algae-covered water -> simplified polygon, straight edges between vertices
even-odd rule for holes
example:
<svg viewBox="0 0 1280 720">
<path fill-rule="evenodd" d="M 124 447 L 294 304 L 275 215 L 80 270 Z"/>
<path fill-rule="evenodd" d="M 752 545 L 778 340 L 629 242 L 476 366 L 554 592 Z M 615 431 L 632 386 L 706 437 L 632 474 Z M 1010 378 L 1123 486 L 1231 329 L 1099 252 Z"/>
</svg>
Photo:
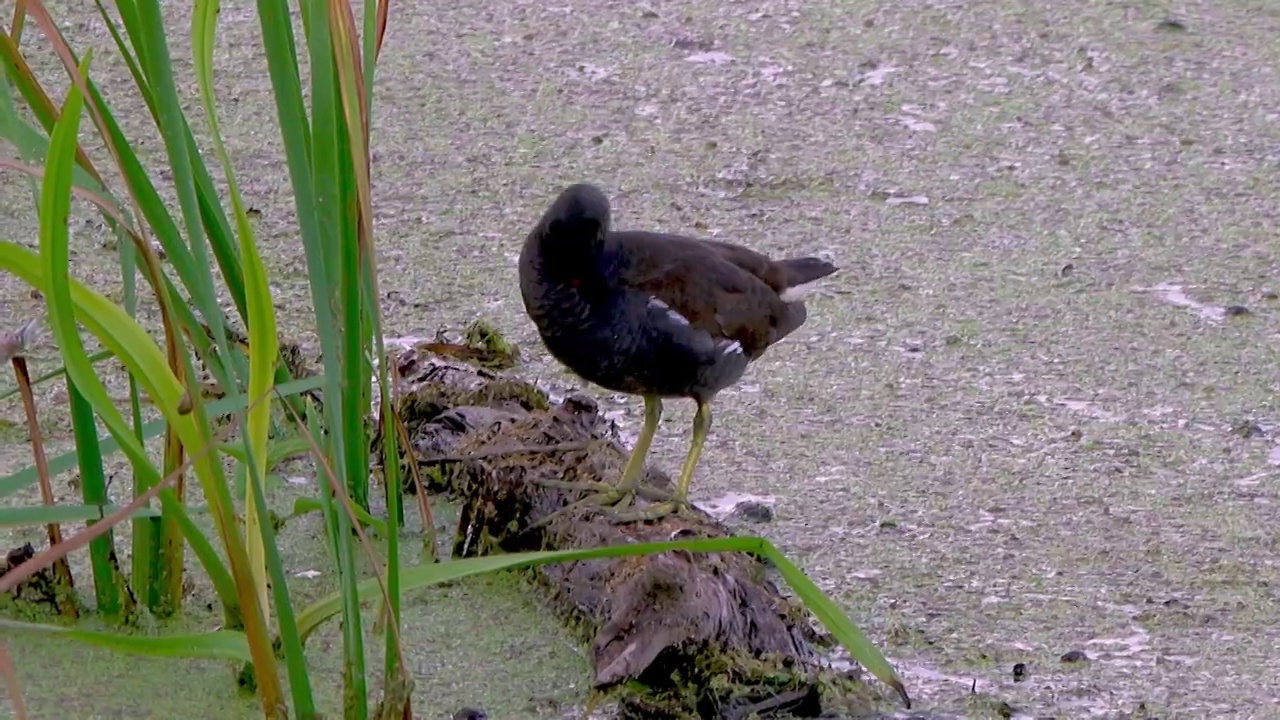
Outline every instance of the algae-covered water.
<svg viewBox="0 0 1280 720">
<path fill-rule="evenodd" d="M 1017 0 L 807 3 L 790 0 L 630 3 L 607 1 L 464 3 L 395 3 L 379 71 L 374 141 L 376 221 L 388 333 L 424 335 L 483 316 L 524 348 L 526 377 L 573 384 L 542 352 L 516 292 L 515 260 L 523 234 L 565 182 L 593 180 L 610 192 L 618 224 L 736 240 L 773 253 L 821 253 L 842 268 L 809 305 L 809 322 L 721 396 L 693 493 L 696 501 L 736 493 L 774 498 L 775 521 L 760 528 L 831 593 L 899 667 L 924 712 L 959 717 L 1276 717 L 1280 678 L 1271 654 L 1280 639 L 1275 521 L 1280 477 L 1280 241 L 1280 43 L 1280 5 L 1254 0 L 1172 3 Z M 405 616 L 423 656 L 417 681 L 423 717 L 447 717 L 455 701 L 491 708 L 491 718 L 561 717 L 568 711 L 527 698 L 549 692 L 570 706 L 583 700 L 587 664 L 527 593 L 500 580 L 425 596 Z M 248 202 L 262 211 L 259 228 L 285 332 L 307 342 L 310 308 L 252 2 L 225 2 L 216 58 L 224 124 Z M 194 684 L 190 708 L 239 708 L 225 671 L 89 655 L 120 674 L 87 688 L 80 646 L 5 638 L 29 663 L 21 675 L 37 713 L 81 706 L 133 717 L 143 676 Z M 126 76 L 90 11 L 63 30 L 101 52 L 93 67 L 143 151 L 160 147 L 139 106 L 110 89 Z M 73 221 L 73 262 L 79 277 L 119 294 L 99 225 L 84 213 Z M 687 443 L 691 409 L 671 402 L 652 457 L 675 468 Z M 35 224 L 24 185 L 7 177 L 2 234 L 33 244 Z M 27 463 L 20 405 L 4 404 L 5 470 Z M 40 309 L 17 281 L 2 279 L 0 317 L 10 324 Z M 634 431 L 640 402 L 592 391 Z M 174 39 L 183 90 L 196 108 L 186 42 Z M 299 569 L 317 546 L 301 528 L 293 539 Z M 316 663 L 336 669 L 337 646 L 315 645 Z M 66 447 L 66 422 L 50 412 L 46 432 Z M 165 8 L 176 31 L 185 27 L 185 4 Z M 169 714 L 173 692 L 145 702 Z M 30 27 L 23 46 L 42 44 Z"/>
</svg>

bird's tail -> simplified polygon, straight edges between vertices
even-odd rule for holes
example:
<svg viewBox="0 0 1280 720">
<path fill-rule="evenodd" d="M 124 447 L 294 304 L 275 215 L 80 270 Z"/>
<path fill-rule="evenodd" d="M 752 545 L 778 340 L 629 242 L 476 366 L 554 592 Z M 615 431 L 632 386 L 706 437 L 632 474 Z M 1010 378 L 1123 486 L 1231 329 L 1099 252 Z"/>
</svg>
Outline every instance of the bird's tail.
<svg viewBox="0 0 1280 720">
<path fill-rule="evenodd" d="M 783 301 L 788 302 L 800 301 L 816 287 L 817 281 L 830 275 L 836 271 L 837 267 L 831 263 L 815 257 L 805 257 L 781 260 L 774 263 L 781 272 L 784 286 L 780 295 Z"/>
</svg>

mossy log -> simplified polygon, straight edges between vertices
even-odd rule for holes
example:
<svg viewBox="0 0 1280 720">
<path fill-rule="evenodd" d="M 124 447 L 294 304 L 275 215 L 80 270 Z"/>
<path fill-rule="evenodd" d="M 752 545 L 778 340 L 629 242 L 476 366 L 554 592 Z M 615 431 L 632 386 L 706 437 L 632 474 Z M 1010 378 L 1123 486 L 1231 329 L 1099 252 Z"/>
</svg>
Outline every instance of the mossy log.
<svg viewBox="0 0 1280 720">
<path fill-rule="evenodd" d="M 849 676 L 820 670 L 818 661 L 826 645 L 799 602 L 782 596 L 762 561 L 742 553 L 709 554 L 671 553 L 548 565 L 529 571 L 565 621 L 589 644 L 597 689 L 609 691 L 629 717 L 748 718 L 784 712 L 811 718 L 836 705 L 861 718 L 880 693 Z M 462 504 L 453 550 L 455 556 L 526 550 L 578 548 L 730 534 L 729 529 L 709 516 L 690 519 L 671 517 L 656 523 L 615 524 L 601 512 L 552 515 L 579 498 L 579 491 L 560 489 L 540 481 L 615 481 L 629 453 L 619 441 L 616 425 L 601 416 L 593 400 L 577 394 L 555 404 L 538 388 L 481 368 L 443 358 L 415 347 L 393 357 L 402 382 L 399 407 L 416 461 L 431 493 L 447 493 Z M 659 490 L 672 484 L 665 474 L 649 466 L 643 481 Z M 544 528 L 529 529 L 550 517 Z"/>
</svg>

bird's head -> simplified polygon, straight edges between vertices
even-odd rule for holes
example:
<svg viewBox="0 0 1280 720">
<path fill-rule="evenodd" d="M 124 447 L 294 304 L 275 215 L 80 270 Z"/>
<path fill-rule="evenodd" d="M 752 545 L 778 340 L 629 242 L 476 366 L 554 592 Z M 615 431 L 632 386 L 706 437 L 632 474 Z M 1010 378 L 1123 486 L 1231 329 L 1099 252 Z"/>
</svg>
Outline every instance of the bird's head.
<svg viewBox="0 0 1280 720">
<path fill-rule="evenodd" d="M 598 271 L 598 265 L 610 229 L 610 207 L 608 199 L 600 189 L 590 184 L 580 183 L 565 188 L 542 217 L 532 233 L 538 241 L 539 258 L 544 275 L 568 280 L 575 278 L 583 279 Z"/>
</svg>

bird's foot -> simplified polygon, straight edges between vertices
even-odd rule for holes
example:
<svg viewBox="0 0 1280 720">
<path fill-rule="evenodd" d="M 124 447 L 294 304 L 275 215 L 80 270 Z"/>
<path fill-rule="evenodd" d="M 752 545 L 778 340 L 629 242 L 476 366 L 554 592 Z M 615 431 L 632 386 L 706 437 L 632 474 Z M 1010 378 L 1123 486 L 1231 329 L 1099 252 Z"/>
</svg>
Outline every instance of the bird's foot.
<svg viewBox="0 0 1280 720">
<path fill-rule="evenodd" d="M 588 495 L 548 515 L 529 525 L 525 530 L 534 530 L 545 527 L 556 519 L 590 509 L 616 512 L 627 509 L 637 496 L 654 501 L 666 500 L 670 497 L 662 492 L 651 488 L 621 489 L 605 482 L 575 482 L 552 480 L 534 480 L 538 484 L 563 490 L 584 492 Z"/>
<path fill-rule="evenodd" d="M 583 498 L 601 506 L 611 506 L 617 509 L 625 509 L 636 496 L 653 501 L 664 501 L 670 498 L 670 493 L 650 487 L 642 487 L 626 490 L 605 482 L 593 481 L 568 481 L 545 479 L 535 479 L 535 484 L 571 492 L 575 491 L 596 496 Z"/>
<path fill-rule="evenodd" d="M 643 509 L 628 513 L 615 513 L 612 521 L 616 524 L 656 521 L 672 515 L 687 519 L 695 519 L 699 517 L 698 513 L 686 499 L 674 496 L 661 502 L 648 506 Z"/>
</svg>

